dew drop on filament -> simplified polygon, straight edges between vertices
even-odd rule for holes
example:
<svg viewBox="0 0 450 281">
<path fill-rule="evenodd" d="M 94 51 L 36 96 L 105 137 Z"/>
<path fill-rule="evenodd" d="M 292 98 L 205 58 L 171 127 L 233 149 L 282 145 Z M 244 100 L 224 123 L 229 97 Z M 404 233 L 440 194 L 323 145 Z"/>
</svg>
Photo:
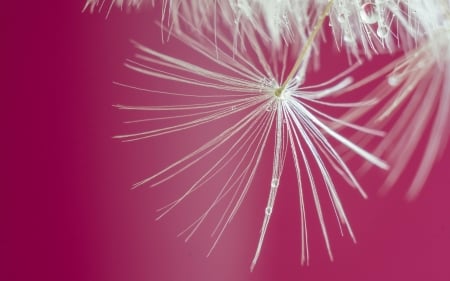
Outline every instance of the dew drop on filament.
<svg viewBox="0 0 450 281">
<path fill-rule="evenodd" d="M 273 178 L 271 182 L 271 187 L 273 188 L 277 188 L 279 184 L 279 179 L 275 178 Z"/>
<path fill-rule="evenodd" d="M 360 11 L 360 16 L 363 23 L 368 24 L 373 24 L 377 22 L 379 18 L 378 13 L 376 7 L 377 6 L 373 3 L 372 3 L 369 2 L 362 5 Z"/>
<path fill-rule="evenodd" d="M 348 43 L 351 43 L 355 41 L 355 40 L 353 36 L 350 32 L 346 32 L 344 35 L 343 40 Z"/>
<path fill-rule="evenodd" d="M 387 37 L 389 33 L 389 29 L 387 25 L 384 23 L 379 23 L 377 30 L 377 35 L 381 38 L 385 38 Z"/>
<path fill-rule="evenodd" d="M 272 207 L 266 207 L 265 211 L 266 215 L 271 215 L 272 211 Z"/>
<path fill-rule="evenodd" d="M 390 75 L 392 76 L 389 76 L 388 80 L 388 84 L 393 87 L 398 86 L 400 82 L 400 81 L 399 77 L 395 75 Z"/>
</svg>

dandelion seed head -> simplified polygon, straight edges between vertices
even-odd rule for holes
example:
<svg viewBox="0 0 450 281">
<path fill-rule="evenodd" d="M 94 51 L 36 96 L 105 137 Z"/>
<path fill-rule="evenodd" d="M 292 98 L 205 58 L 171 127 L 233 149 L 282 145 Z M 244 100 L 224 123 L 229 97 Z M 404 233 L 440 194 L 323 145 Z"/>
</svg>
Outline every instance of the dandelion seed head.
<svg viewBox="0 0 450 281">
<path fill-rule="evenodd" d="M 286 83 L 286 86 L 281 85 L 277 85 L 274 91 L 273 90 L 273 94 L 277 100 L 284 101 L 286 101 L 292 97 L 292 96 L 295 92 L 300 86 L 302 81 L 301 81 L 299 76 L 295 76 L 295 77 Z"/>
</svg>

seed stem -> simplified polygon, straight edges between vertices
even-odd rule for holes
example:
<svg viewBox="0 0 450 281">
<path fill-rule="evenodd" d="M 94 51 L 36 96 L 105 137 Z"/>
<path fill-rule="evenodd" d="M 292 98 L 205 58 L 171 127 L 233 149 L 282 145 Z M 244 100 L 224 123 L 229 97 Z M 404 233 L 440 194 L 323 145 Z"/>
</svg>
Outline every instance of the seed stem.
<svg viewBox="0 0 450 281">
<path fill-rule="evenodd" d="M 309 36 L 305 44 L 301 50 L 299 56 L 296 61 L 292 69 L 287 77 L 279 88 L 275 90 L 275 96 L 280 97 L 282 93 L 285 89 L 290 80 L 295 76 L 299 69 L 307 53 L 313 44 L 314 40 L 317 36 L 319 31 L 323 25 L 325 19 L 329 14 L 334 1 L 335 0 L 329 0 L 324 10 L 317 21 L 313 28 L 312 32 Z"/>
</svg>

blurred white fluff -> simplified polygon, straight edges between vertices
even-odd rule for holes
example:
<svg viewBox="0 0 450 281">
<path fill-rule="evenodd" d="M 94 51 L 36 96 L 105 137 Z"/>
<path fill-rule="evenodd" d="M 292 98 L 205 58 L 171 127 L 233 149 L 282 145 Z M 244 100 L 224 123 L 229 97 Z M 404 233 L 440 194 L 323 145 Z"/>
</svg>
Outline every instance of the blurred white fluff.
<svg viewBox="0 0 450 281">
<path fill-rule="evenodd" d="M 87 0 L 84 10 L 92 11 L 97 7 L 102 8 L 105 4 L 109 7 L 116 6 L 121 8 L 128 7 L 138 8 L 145 3 L 154 7 L 157 2 L 163 11 L 162 21 L 166 23 L 169 29 L 184 27 L 179 23 L 186 21 L 198 28 L 218 26 L 227 28 L 234 33 L 235 44 L 238 45 L 240 40 L 248 36 L 252 37 L 255 33 L 262 38 L 262 43 L 271 48 L 278 49 L 287 44 L 295 44 L 302 45 L 307 39 L 313 24 L 327 4 L 329 0 L 203 0 L 188 1 L 180 0 Z M 443 0 L 334 0 L 329 22 L 338 47 L 347 50 L 354 58 L 370 57 L 381 52 L 393 52 L 398 49 L 409 50 L 415 47 L 417 42 L 427 36 L 428 32 L 438 25 L 439 18 L 435 16 L 437 12 L 442 11 Z"/>
<path fill-rule="evenodd" d="M 417 198 L 425 183 L 434 164 L 439 158 L 446 146 L 450 135 L 450 25 L 448 9 L 443 9 L 434 13 L 441 21 L 439 26 L 428 26 L 429 33 L 428 40 L 423 41 L 418 47 L 408 52 L 378 71 L 388 74 L 385 79 L 366 97 L 370 99 L 376 98 L 381 105 L 376 112 L 362 108 L 356 109 L 343 119 L 350 121 L 363 115 L 369 113 L 371 118 L 367 125 L 384 130 L 388 133 L 382 142 L 373 152 L 377 155 L 384 158 L 392 165 L 381 192 L 385 192 L 394 187 L 405 170 L 411 175 L 407 198 L 411 200 Z M 414 159 L 419 159 L 419 163 L 411 164 Z M 412 166 L 418 169 L 412 174 Z"/>
</svg>

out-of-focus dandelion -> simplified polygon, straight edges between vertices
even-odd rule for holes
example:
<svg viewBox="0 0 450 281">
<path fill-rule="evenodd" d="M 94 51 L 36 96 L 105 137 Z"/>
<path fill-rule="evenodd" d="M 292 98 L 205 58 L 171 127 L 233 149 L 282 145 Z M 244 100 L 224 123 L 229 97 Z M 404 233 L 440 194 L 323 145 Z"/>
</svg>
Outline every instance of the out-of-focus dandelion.
<svg viewBox="0 0 450 281">
<path fill-rule="evenodd" d="M 256 0 L 213 1 L 203 0 L 192 2 L 180 0 L 172 0 L 170 6 L 171 14 L 167 21 L 169 25 L 179 26 L 179 18 L 184 18 L 199 28 L 218 22 L 225 25 L 229 30 L 233 30 L 237 41 L 255 33 L 259 34 L 267 46 L 273 49 L 284 48 L 286 44 L 304 45 L 312 28 L 311 23 L 315 22 L 330 1 L 324 0 L 280 0 L 276 1 Z M 335 36 L 336 46 L 348 52 L 353 58 L 369 57 L 381 53 L 394 52 L 399 48 L 412 48 L 417 37 L 422 33 L 420 20 L 416 11 L 427 3 L 423 1 L 379 0 L 362 1 L 358 0 L 336 0 L 333 4 L 330 13 L 329 25 Z"/>
<path fill-rule="evenodd" d="M 229 30 L 233 35 L 233 43 L 236 48 L 248 37 L 252 38 L 256 34 L 260 37 L 260 43 L 273 50 L 283 49 L 288 45 L 302 46 L 307 40 L 312 28 L 311 23 L 316 22 L 321 13 L 328 4 L 329 0 L 278 0 L 274 1 L 258 0 L 198 0 L 194 1 L 176 0 L 87 0 L 86 4 L 84 9 L 92 12 L 97 6 L 100 11 L 106 4 L 109 11 L 114 6 L 121 8 L 138 8 L 144 4 L 155 6 L 155 2 L 160 3 L 162 10 L 161 22 L 165 23 L 169 30 L 182 29 L 182 22 L 188 22 L 193 26 L 199 29 L 220 26 Z M 416 46 L 417 39 L 423 36 L 423 22 L 434 24 L 435 18 L 429 13 L 441 7 L 439 1 L 412 0 L 335 0 L 331 8 L 329 24 L 334 35 L 337 47 L 350 53 L 352 58 L 360 59 L 387 52 L 393 53 L 398 49 L 410 49 Z M 315 55 L 319 55 L 318 49 L 315 45 Z"/>
<path fill-rule="evenodd" d="M 407 198 L 411 200 L 418 196 L 435 162 L 446 146 L 450 132 L 450 40 L 449 9 L 441 6 L 441 11 L 435 11 L 434 15 L 441 20 L 439 26 L 430 26 L 427 38 L 420 42 L 418 47 L 400 57 L 378 71 L 389 73 L 383 81 L 369 94 L 367 98 L 377 98 L 381 106 L 377 108 L 377 112 L 369 111 L 372 116 L 367 125 L 382 129 L 389 132 L 382 142 L 373 152 L 377 155 L 386 159 L 392 166 L 381 191 L 386 192 L 396 184 L 403 171 L 407 170 L 411 159 L 417 152 L 418 145 L 426 139 L 426 143 L 421 161 L 408 189 Z M 349 118 L 342 117 L 347 120 L 360 117 L 362 113 L 366 114 L 367 108 L 359 108 L 351 112 Z"/>
<path fill-rule="evenodd" d="M 427 37 L 418 47 L 392 64 L 393 68 L 387 79 L 389 90 L 384 87 L 385 93 L 391 93 L 391 97 L 386 97 L 392 104 L 376 117 L 375 122 L 383 124 L 383 119 L 395 118 L 392 127 L 388 129 L 390 133 L 375 153 L 385 155 L 394 164 L 385 184 L 385 190 L 393 186 L 404 170 L 422 140 L 427 139 L 422 160 L 412 181 L 407 194 L 408 199 L 415 199 L 420 192 L 435 162 L 445 148 L 450 134 L 450 10 L 448 1 L 440 1 L 438 5 L 430 5 L 427 12 L 434 16 L 435 20 L 428 22 L 426 27 Z"/>
</svg>

